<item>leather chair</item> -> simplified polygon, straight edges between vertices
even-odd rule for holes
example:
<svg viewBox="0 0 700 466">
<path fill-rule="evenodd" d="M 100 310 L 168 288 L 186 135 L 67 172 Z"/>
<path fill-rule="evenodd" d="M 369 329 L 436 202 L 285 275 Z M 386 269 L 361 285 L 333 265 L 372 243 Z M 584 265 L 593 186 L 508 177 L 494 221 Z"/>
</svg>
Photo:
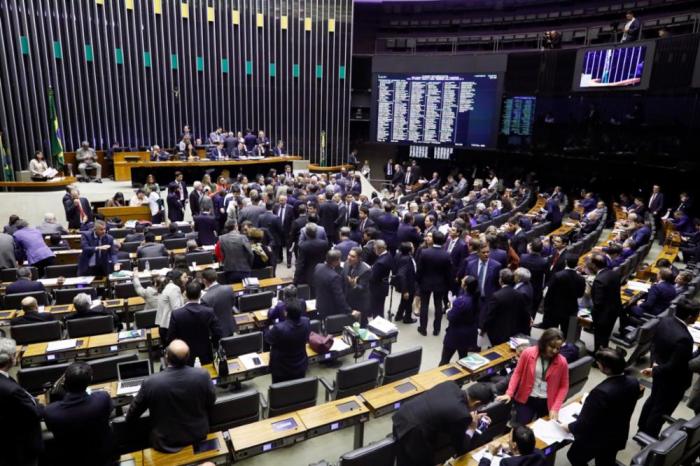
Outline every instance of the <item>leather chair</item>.
<svg viewBox="0 0 700 466">
<path fill-rule="evenodd" d="M 660 439 L 668 438 L 673 433 L 679 431 L 685 432 L 687 435 L 687 440 L 681 464 L 690 465 L 694 463 L 700 453 L 700 414 L 688 420 L 682 419 L 675 419 L 669 418 L 668 421 L 673 421 L 671 425 L 662 431 L 660 435 Z"/>
<path fill-rule="evenodd" d="M 3 282 L 12 282 L 17 280 L 17 268 L 6 268 L 1 270 L 0 271 L 0 280 Z M 29 267 L 31 274 L 31 280 L 38 280 L 38 269 L 35 267 Z"/>
<path fill-rule="evenodd" d="M 25 390 L 34 395 L 43 392 L 59 379 L 64 373 L 66 369 L 71 363 L 63 363 L 59 364 L 26 368 L 20 368 L 17 374 L 17 381 Z"/>
<path fill-rule="evenodd" d="M 263 351 L 263 332 L 252 332 L 250 333 L 230 336 L 230 337 L 221 338 L 220 343 L 226 354 L 227 358 L 231 358 L 250 353 L 259 353 Z"/>
<path fill-rule="evenodd" d="M 212 251 L 205 251 L 203 252 L 194 252 L 186 254 L 186 260 L 188 265 L 194 262 L 198 265 L 212 264 L 216 262 L 213 255 Z"/>
<path fill-rule="evenodd" d="M 75 338 L 110 333 L 114 331 L 114 318 L 110 315 L 104 315 L 106 316 L 88 317 L 84 318 L 67 320 L 66 323 L 68 338 Z"/>
<path fill-rule="evenodd" d="M 45 342 L 59 340 L 62 338 L 62 329 L 59 321 L 50 321 L 44 322 L 23 325 L 13 326 L 10 329 L 11 335 L 18 345 L 24 345 L 39 342 Z"/>
<path fill-rule="evenodd" d="M 390 354 L 384 360 L 382 383 L 384 385 L 419 373 L 422 357 L 422 347 L 415 347 L 406 350 Z"/>
<path fill-rule="evenodd" d="M 66 277 L 77 277 L 78 273 L 77 264 L 71 264 L 67 265 L 57 265 L 47 266 L 45 269 L 45 274 L 46 278 L 57 278 L 61 276 Z"/>
<path fill-rule="evenodd" d="M 118 377 L 117 365 L 123 362 L 128 362 L 138 360 L 138 354 L 133 353 L 131 354 L 120 355 L 85 361 L 92 367 L 93 373 L 92 384 L 96 384 L 111 381 L 116 381 Z"/>
<path fill-rule="evenodd" d="M 150 258 L 138 258 L 137 263 L 138 270 L 143 271 L 146 267 L 147 261 L 151 270 L 155 270 L 164 268 L 168 268 L 170 265 L 170 257 L 152 257 Z"/>
<path fill-rule="evenodd" d="M 318 380 L 315 376 L 294 380 L 270 384 L 268 391 L 268 417 L 273 417 L 287 413 L 310 407 L 315 406 L 317 397 L 318 387 Z"/>
<path fill-rule="evenodd" d="M 640 326 L 637 332 L 637 336 L 634 349 L 627 360 L 627 366 L 628 368 L 633 366 L 648 354 L 651 348 L 656 329 L 660 319 L 651 319 Z"/>
<path fill-rule="evenodd" d="M 118 263 L 120 267 L 120 270 L 129 270 L 129 271 L 133 269 L 132 263 L 130 259 L 120 259 L 116 261 L 115 266 Z"/>
<path fill-rule="evenodd" d="M 337 399 L 359 394 L 364 391 L 374 388 L 378 385 L 379 377 L 379 361 L 375 359 L 370 359 L 340 368 L 336 374 L 336 380 L 330 383 L 322 378 L 320 380 L 326 391 L 326 401 L 333 399 Z"/>
<path fill-rule="evenodd" d="M 343 454 L 340 458 L 339 466 L 394 466 L 396 458 L 395 447 L 395 440 L 391 437 L 387 437 L 383 439 L 347 453 Z"/>
<path fill-rule="evenodd" d="M 120 252 L 129 253 L 136 253 L 138 248 L 141 244 L 141 242 L 137 241 L 134 241 L 130 242 L 125 242 L 121 243 L 121 246 L 119 250 Z"/>
<path fill-rule="evenodd" d="M 584 356 L 568 365 L 569 375 L 569 390 L 566 397 L 568 399 L 580 392 L 583 388 L 589 376 L 594 360 L 594 358 L 590 356 Z"/>
<path fill-rule="evenodd" d="M 158 226 L 152 226 L 148 228 L 148 232 L 153 234 L 155 236 L 162 236 L 169 233 L 169 227 L 167 226 L 162 226 L 156 225 Z"/>
<path fill-rule="evenodd" d="M 229 393 L 218 396 L 214 407 L 209 414 L 209 432 L 211 433 L 229 429 L 235 427 L 258 421 L 260 417 L 260 395 L 255 389 L 237 393 Z"/>
<path fill-rule="evenodd" d="M 85 293 L 89 295 L 93 299 L 98 295 L 95 289 L 91 287 L 86 288 L 72 288 L 58 289 L 54 290 L 55 304 L 60 305 L 71 304 L 75 296 L 81 293 Z"/>
<path fill-rule="evenodd" d="M 162 241 L 163 245 L 165 246 L 167 250 L 171 251 L 177 249 L 185 249 L 187 245 L 187 238 L 173 238 L 171 239 L 166 239 Z"/>
<path fill-rule="evenodd" d="M 29 297 L 34 297 L 37 301 L 38 305 L 48 305 L 48 297 L 46 291 L 35 291 L 33 292 L 21 293 L 17 293 L 5 295 L 3 303 L 4 309 L 14 309 L 16 310 L 21 309 L 21 302 L 24 298 Z"/>
<path fill-rule="evenodd" d="M 677 431 L 672 433 L 666 438 L 652 442 L 633 457 L 630 466 L 674 466 L 679 465 L 683 457 L 687 440 L 687 434 L 682 431 Z"/>
<path fill-rule="evenodd" d="M 136 329 L 147 329 L 155 327 L 155 322 L 157 310 L 155 309 L 150 309 L 148 310 L 144 310 L 138 311 L 134 313 L 134 324 Z"/>
<path fill-rule="evenodd" d="M 115 239 L 121 239 L 126 237 L 129 233 L 133 232 L 133 230 L 132 229 L 124 228 L 114 228 L 109 230 L 109 234 Z"/>
<path fill-rule="evenodd" d="M 312 319 L 314 320 L 310 320 L 310 330 L 318 334 L 322 333 L 321 332 L 321 321 L 316 319 Z"/>
<path fill-rule="evenodd" d="M 347 314 L 337 314 L 333 315 L 330 315 L 325 318 L 324 323 L 325 335 L 339 335 L 342 333 L 345 326 L 350 326 L 356 321 L 351 315 Z"/>
<path fill-rule="evenodd" d="M 124 283 L 118 283 L 114 285 L 114 290 L 115 298 L 120 299 L 125 299 L 138 296 L 136 292 L 132 282 L 128 282 Z M 151 284 L 150 280 L 141 280 L 141 285 L 145 288 Z"/>
<path fill-rule="evenodd" d="M 240 295 L 238 302 L 238 308 L 241 313 L 249 312 L 258 310 L 269 309 L 272 304 L 272 300 L 274 296 L 274 292 L 268 291 L 269 292 L 264 292 Z"/>
</svg>

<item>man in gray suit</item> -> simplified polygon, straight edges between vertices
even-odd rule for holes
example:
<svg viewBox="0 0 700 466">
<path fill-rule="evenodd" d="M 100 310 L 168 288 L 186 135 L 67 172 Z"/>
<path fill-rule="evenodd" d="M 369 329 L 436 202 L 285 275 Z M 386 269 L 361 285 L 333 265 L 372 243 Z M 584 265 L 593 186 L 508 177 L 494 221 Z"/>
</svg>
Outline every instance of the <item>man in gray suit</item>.
<svg viewBox="0 0 700 466">
<path fill-rule="evenodd" d="M 238 223 L 239 225 L 246 220 L 249 220 L 255 227 L 259 227 L 259 217 L 266 212 L 265 207 L 260 205 L 260 196 L 256 190 L 250 190 L 250 203 L 243 207 L 240 211 L 238 217 Z"/>
<path fill-rule="evenodd" d="M 155 243 L 155 236 L 151 233 L 146 233 L 145 236 L 145 243 L 137 248 L 137 258 L 151 258 L 166 257 L 168 256 L 168 252 L 165 246 L 161 243 Z"/>
<path fill-rule="evenodd" d="M 65 235 L 69 232 L 61 225 L 57 221 L 56 216 L 52 213 L 46 213 L 44 216 L 44 221 L 40 224 L 35 227 L 40 231 L 42 235 L 50 235 L 58 233 L 58 234 Z"/>
<path fill-rule="evenodd" d="M 219 284 L 217 281 L 217 272 L 211 268 L 207 268 L 202 273 L 202 278 L 206 287 L 201 299 L 201 303 L 212 308 L 218 320 L 221 329 L 222 337 L 227 337 L 233 335 L 236 330 L 235 320 L 233 318 L 233 308 L 235 307 L 236 297 L 232 287 Z"/>
<path fill-rule="evenodd" d="M 0 233 L 0 269 L 11 268 L 15 268 L 17 265 L 15 254 L 15 245 L 13 237 L 5 233 Z"/>
<path fill-rule="evenodd" d="M 253 253 L 247 238 L 235 230 L 237 224 L 232 221 L 227 221 L 224 228 L 227 233 L 223 235 L 219 236 L 219 244 L 222 257 L 220 260 L 223 270 L 226 275 L 226 283 L 234 283 L 242 281 L 242 279 L 250 276 L 253 259 Z"/>
<path fill-rule="evenodd" d="M 148 377 L 143 383 L 138 393 L 130 405 L 126 418 L 126 422 L 134 422 L 148 409 L 150 413 L 151 429 L 151 446 L 157 450 L 170 453 L 175 452 L 205 439 L 209 429 L 209 413 L 216 401 L 215 390 L 209 375 L 205 370 L 188 366 L 189 348 L 183 340 L 173 340 L 166 349 L 166 357 L 168 366 L 165 370 Z"/>
</svg>

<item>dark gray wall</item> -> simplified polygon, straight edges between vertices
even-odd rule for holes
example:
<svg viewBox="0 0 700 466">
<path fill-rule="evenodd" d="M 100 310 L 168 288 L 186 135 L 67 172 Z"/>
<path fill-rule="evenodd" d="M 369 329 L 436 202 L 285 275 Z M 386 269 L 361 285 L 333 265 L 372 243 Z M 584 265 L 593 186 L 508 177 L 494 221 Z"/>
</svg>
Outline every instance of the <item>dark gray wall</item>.
<svg viewBox="0 0 700 466">
<path fill-rule="evenodd" d="M 196 136 L 205 138 L 217 125 L 231 130 L 264 129 L 271 139 L 284 139 L 289 151 L 320 163 L 322 131 L 326 133 L 326 155 L 328 164 L 339 163 L 347 153 L 352 29 L 352 0 L 133 0 L 133 9 L 127 9 L 128 0 L 0 0 L 0 125 L 17 167 L 26 167 L 34 149 L 48 149 L 47 87 L 54 86 L 65 150 L 74 150 L 84 138 L 98 148 L 106 148 L 116 141 L 131 147 L 159 144 L 171 147 L 179 138 L 183 124 L 191 124 Z M 233 10 L 240 11 L 240 24 L 233 24 Z M 288 29 L 281 29 L 281 16 L 288 16 Z M 189 18 L 182 17 L 181 4 L 186 2 Z M 54 56 L 55 42 L 60 43 L 61 58 Z M 256 13 L 263 13 L 263 27 L 258 27 Z M 207 7 L 214 8 L 214 21 L 209 21 Z M 304 30 L 306 17 L 311 18 L 311 31 Z M 335 19 L 335 32 L 329 32 L 329 19 Z M 156 15 L 155 4 L 162 4 L 162 12 Z M 124 63 L 117 63 L 120 48 Z M 150 54 L 150 67 L 146 66 L 146 53 Z"/>
</svg>

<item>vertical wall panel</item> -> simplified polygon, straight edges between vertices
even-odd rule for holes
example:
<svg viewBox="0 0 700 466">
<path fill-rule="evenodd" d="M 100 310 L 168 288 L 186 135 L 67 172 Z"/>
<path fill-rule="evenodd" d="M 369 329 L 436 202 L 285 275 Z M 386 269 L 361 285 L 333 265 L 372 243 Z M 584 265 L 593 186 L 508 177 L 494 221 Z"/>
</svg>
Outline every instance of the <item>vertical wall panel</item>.
<svg viewBox="0 0 700 466">
<path fill-rule="evenodd" d="M 115 143 L 136 148 L 159 144 L 170 148 L 178 141 L 185 123 L 191 125 L 196 136 L 204 139 L 218 125 L 234 132 L 248 128 L 265 130 L 273 143 L 282 138 L 288 151 L 321 163 L 321 134 L 326 134 L 325 154 L 328 165 L 343 162 L 348 147 L 352 18 L 352 0 L 187 0 L 187 16 L 183 16 L 182 1 L 164 1 L 158 14 L 151 0 L 0 0 L 0 128 L 13 156 L 16 169 L 27 166 L 34 150 L 49 150 L 47 87 L 55 88 L 59 118 L 66 150 L 75 150 L 83 139 L 104 150 Z M 197 57 L 203 57 L 203 69 L 198 72 Z M 177 56 L 177 67 L 173 69 L 171 56 Z M 213 22 L 207 13 L 213 7 Z M 342 80 L 341 66 L 347 70 Z M 57 59 L 55 47 L 62 53 Z M 249 61 L 252 74 L 246 72 Z"/>
</svg>

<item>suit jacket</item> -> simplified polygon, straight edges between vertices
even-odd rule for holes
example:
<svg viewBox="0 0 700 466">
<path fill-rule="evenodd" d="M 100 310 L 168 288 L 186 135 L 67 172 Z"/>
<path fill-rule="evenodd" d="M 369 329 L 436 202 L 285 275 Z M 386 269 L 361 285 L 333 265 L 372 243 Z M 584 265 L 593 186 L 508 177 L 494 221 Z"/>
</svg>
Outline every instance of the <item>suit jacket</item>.
<svg viewBox="0 0 700 466">
<path fill-rule="evenodd" d="M 55 449 L 53 457 L 61 464 L 92 465 L 103 465 L 110 464 L 115 455 L 112 433 L 109 422 L 113 404 L 109 394 L 104 391 L 96 391 L 92 394 L 82 393 L 67 393 L 61 401 L 53 402 L 45 408 L 44 419 L 48 429 L 53 433 Z"/>
<path fill-rule="evenodd" d="M 514 234 L 510 241 L 511 246 L 515 251 L 519 256 L 525 253 L 527 249 L 527 239 L 525 231 L 522 229 L 515 234 Z"/>
<path fill-rule="evenodd" d="M 654 387 L 661 384 L 666 391 L 670 390 L 683 392 L 691 385 L 692 373 L 687 368 L 693 352 L 693 339 L 686 325 L 674 316 L 661 318 L 657 326 L 652 345 L 652 361 L 656 363 L 652 370 L 653 374 Z"/>
<path fill-rule="evenodd" d="M 554 274 L 548 286 L 548 290 L 544 300 L 544 315 L 548 317 L 551 316 L 558 322 L 569 317 L 577 314 L 578 310 L 578 299 L 584 295 L 586 286 L 585 278 L 572 269 L 565 269 Z"/>
<path fill-rule="evenodd" d="M 665 310 L 676 296 L 676 290 L 674 284 L 662 281 L 651 286 L 644 302 L 639 306 L 643 312 L 654 315 L 658 315 Z"/>
<path fill-rule="evenodd" d="M 452 246 L 452 251 L 449 253 L 453 269 L 455 272 L 459 268 L 463 261 L 468 255 L 468 248 L 464 241 L 460 238 L 456 239 L 448 238 L 444 245 L 444 250 L 448 252 L 452 242 L 456 241 L 456 245 Z"/>
<path fill-rule="evenodd" d="M 362 261 L 353 269 L 350 268 L 350 264 L 346 261 L 343 268 L 343 283 L 345 287 L 345 293 L 348 304 L 351 309 L 357 310 L 365 315 L 369 308 L 369 302 L 370 298 L 369 291 L 369 282 L 372 271 L 370 266 L 366 263 Z M 347 279 L 349 277 L 358 277 L 354 287 L 350 286 Z"/>
<path fill-rule="evenodd" d="M 228 286 L 216 283 L 207 289 L 201 299 L 201 303 L 212 308 L 215 315 L 218 321 L 222 337 L 227 337 L 233 335 L 236 331 L 236 324 L 233 315 L 233 310 L 236 305 L 236 295 L 232 288 Z"/>
<path fill-rule="evenodd" d="M 299 245 L 299 249 L 294 276 L 294 284 L 306 284 L 313 285 L 314 281 L 314 272 L 316 265 L 325 261 L 325 255 L 329 248 L 327 241 L 318 238 L 314 239 L 308 239 Z"/>
<path fill-rule="evenodd" d="M 399 245 L 404 242 L 411 242 L 414 246 L 414 250 L 418 248 L 422 240 L 421 236 L 416 230 L 415 226 L 407 223 L 401 222 L 398 227 L 396 235 L 396 243 Z"/>
<path fill-rule="evenodd" d="M 192 191 L 189 195 L 189 201 L 191 212 L 193 217 L 200 214 L 201 211 L 200 206 L 200 192 L 196 190 L 192 190 Z"/>
<path fill-rule="evenodd" d="M 394 263 L 391 254 L 385 253 L 377 258 L 371 268 L 371 272 L 369 282 L 370 293 L 372 297 L 386 297 L 389 291 L 388 277 L 394 268 Z"/>
<path fill-rule="evenodd" d="M 345 261 L 351 249 L 360 245 L 356 242 L 349 239 L 338 242 L 334 247 L 334 248 L 341 251 L 341 261 Z"/>
<path fill-rule="evenodd" d="M 179 198 L 177 193 L 169 193 L 166 198 L 168 210 L 168 219 L 172 222 L 180 221 L 184 220 L 184 206 Z"/>
<path fill-rule="evenodd" d="M 126 417 L 127 422 L 135 420 L 146 410 L 150 411 L 151 433 L 151 445 L 159 451 L 173 452 L 204 439 L 209 431 L 209 412 L 213 408 L 216 398 L 214 387 L 208 373 L 203 369 L 184 366 L 179 368 L 170 367 L 147 378 L 132 402 Z"/>
<path fill-rule="evenodd" d="M 285 244 L 283 230 L 280 219 L 272 211 L 261 214 L 258 220 L 259 224 L 259 228 L 263 229 L 267 233 L 270 242 L 269 245 L 272 249 L 280 248 Z"/>
<path fill-rule="evenodd" d="M 533 305 L 537 308 L 541 301 L 545 284 L 545 278 L 549 268 L 548 262 L 545 258 L 538 254 L 523 254 L 520 258 L 520 266 L 528 269 L 531 273 L 530 283 L 532 284 L 533 292 Z"/>
<path fill-rule="evenodd" d="M 163 243 L 146 243 L 141 246 L 137 249 L 137 258 L 149 258 L 164 257 L 168 257 L 168 251 Z"/>
<path fill-rule="evenodd" d="M 417 264 L 411 255 L 398 254 L 395 258 L 395 278 L 393 283 L 396 289 L 399 293 L 403 293 L 407 292 L 413 295 L 416 291 L 417 278 Z"/>
<path fill-rule="evenodd" d="M 65 211 L 69 229 L 80 229 L 81 224 L 80 217 L 80 209 L 76 207 L 72 199 L 68 198 L 67 200 L 64 200 L 64 209 Z M 94 221 L 92 209 L 88 200 L 84 197 L 80 197 L 80 203 L 87 220 L 85 223 L 90 223 Z"/>
<path fill-rule="evenodd" d="M 252 221 L 253 226 L 258 227 L 259 225 L 259 217 L 266 211 L 264 207 L 258 206 L 249 205 L 249 206 L 244 207 L 239 211 L 238 222 L 239 224 L 246 220 Z"/>
<path fill-rule="evenodd" d="M 46 291 L 44 285 L 40 282 L 22 278 L 14 282 L 7 286 L 5 293 L 6 295 L 11 294 L 27 293 L 31 292 L 40 291 Z"/>
<path fill-rule="evenodd" d="M 452 281 L 452 265 L 450 255 L 442 248 L 433 246 L 422 251 L 417 261 L 417 282 L 421 290 L 425 292 L 433 292 L 446 293 L 450 288 Z"/>
<path fill-rule="evenodd" d="M 483 285 L 483 290 L 480 290 L 482 300 L 485 300 L 492 296 L 499 288 L 499 271 L 503 268 L 500 263 L 490 258 L 487 263 L 487 268 Z M 478 281 L 479 275 L 479 266 L 480 260 L 467 261 L 466 266 L 466 275 L 474 276 Z"/>
<path fill-rule="evenodd" d="M 533 305 L 534 300 L 533 295 L 534 295 L 533 288 L 531 283 L 516 283 L 514 288 L 517 292 L 521 294 L 525 302 L 525 307 L 532 316 L 534 314 L 533 309 L 534 303 Z"/>
<path fill-rule="evenodd" d="M 588 448 L 624 450 L 629 434 L 630 421 L 640 394 L 640 384 L 636 378 L 626 375 L 617 375 L 608 377 L 596 386 L 589 394 L 585 401 L 577 419 L 568 426 L 570 431 L 575 437 L 575 442 L 580 442 Z"/>
<path fill-rule="evenodd" d="M 317 310 L 321 317 L 324 318 L 329 315 L 340 314 L 350 314 L 351 309 L 346 300 L 342 275 L 337 271 L 328 266 L 326 263 L 320 263 L 315 266 L 313 277 L 313 286 L 315 291 Z"/>
<path fill-rule="evenodd" d="M 547 462 L 546 458 L 541 451 L 535 450 L 534 452 L 528 455 L 519 455 L 501 459 L 500 464 L 502 466 L 545 466 Z M 478 465 L 479 466 L 489 466 L 492 464 L 492 460 L 487 458 L 482 457 Z"/>
<path fill-rule="evenodd" d="M 213 215 L 205 214 L 201 214 L 194 217 L 194 230 L 197 234 L 197 241 L 200 246 L 217 244 L 216 243 L 218 239 L 216 233 L 218 226 L 216 219 Z"/>
<path fill-rule="evenodd" d="M 477 347 L 477 343 L 479 312 L 478 298 L 468 294 L 460 294 L 453 302 L 447 314 L 447 319 L 449 323 L 445 335 L 444 342 L 444 346 L 453 349 L 464 351 L 473 350 Z"/>
<path fill-rule="evenodd" d="M 650 238 L 651 234 L 651 230 L 647 225 L 643 225 L 634 232 L 632 236 L 635 246 L 635 248 L 648 242 Z"/>
<path fill-rule="evenodd" d="M 657 215 L 663 209 L 664 205 L 664 197 L 663 193 L 657 193 L 655 197 L 654 197 L 653 193 L 650 197 L 650 201 L 648 205 L 649 209 L 653 215 Z"/>
<path fill-rule="evenodd" d="M 287 241 L 291 242 L 291 239 L 289 237 L 292 231 L 292 227 L 294 220 L 294 208 L 288 204 L 283 205 L 285 206 L 276 205 L 274 211 L 275 215 L 279 216 L 280 208 L 284 209 L 284 222 L 281 222 L 282 232 L 283 238 Z"/>
<path fill-rule="evenodd" d="M 47 322 L 55 320 L 54 316 L 48 312 L 41 313 L 37 312 L 26 313 L 22 316 L 13 318 L 10 322 L 10 326 L 24 325 L 38 323 Z"/>
<path fill-rule="evenodd" d="M 482 328 L 487 334 L 492 345 L 497 345 L 508 341 L 510 337 L 520 333 L 529 334 L 530 328 L 530 314 L 527 309 L 525 300 L 522 295 L 510 286 L 505 286 L 493 294 L 489 299 Z"/>
<path fill-rule="evenodd" d="M 359 218 L 359 205 L 354 202 L 351 203 L 349 209 L 347 204 L 343 202 L 339 205 L 338 212 L 338 217 L 336 223 L 338 227 L 342 226 L 346 226 L 349 224 L 349 220 L 353 218 Z"/>
<path fill-rule="evenodd" d="M 196 357 L 199 357 L 202 365 L 211 363 L 213 359 L 212 346 L 217 347 L 222 335 L 222 330 L 212 308 L 198 303 L 190 302 L 183 307 L 173 310 L 168 329 L 168 342 L 178 339 L 185 341 L 190 349 L 189 364 L 193 365 Z"/>
<path fill-rule="evenodd" d="M 381 238 L 385 241 L 390 252 L 395 250 L 398 246 L 397 237 L 397 232 L 400 224 L 398 217 L 390 213 L 385 213 L 376 219 L 376 225 L 381 234 Z"/>
<path fill-rule="evenodd" d="M 108 234 L 104 234 L 102 238 L 98 238 L 96 234 L 92 231 L 81 232 L 81 247 L 82 251 L 78 263 L 78 275 L 86 275 L 90 266 L 91 258 L 95 255 L 95 267 L 101 268 L 106 273 L 111 273 L 113 264 L 116 260 L 116 248 L 113 237 Z M 110 249 L 100 250 L 94 249 L 101 245 L 109 245 Z"/>
<path fill-rule="evenodd" d="M 310 332 L 310 323 L 308 318 L 302 316 L 297 322 L 287 319 L 272 326 L 266 336 L 266 340 L 271 347 L 270 354 L 270 370 L 274 378 L 286 378 L 303 376 L 308 366 L 308 359 L 306 351 L 306 345 Z"/>
<path fill-rule="evenodd" d="M 13 268 L 17 266 L 16 259 L 16 254 L 14 238 L 10 235 L 5 233 L 0 233 L 0 270 L 6 268 Z"/>
<path fill-rule="evenodd" d="M 620 291 L 620 278 L 619 273 L 610 269 L 602 269 L 596 276 L 593 283 L 591 291 L 592 307 L 591 314 L 594 324 L 601 323 L 599 324 L 612 326 L 620 314 L 622 310 Z"/>
<path fill-rule="evenodd" d="M 508 252 L 502 249 L 494 248 L 490 250 L 489 258 L 494 260 L 501 264 L 501 267 L 506 267 L 508 263 Z"/>
<path fill-rule="evenodd" d="M 336 221 L 339 215 L 339 206 L 334 202 L 330 201 L 326 201 L 318 206 L 318 213 L 319 225 L 324 228 L 328 237 L 333 241 L 336 237 Z"/>
<path fill-rule="evenodd" d="M 4 422 L 0 422 L 0 433 L 4 445 L 0 460 L 0 466 L 14 466 L 19 464 L 30 463 L 38 458 L 43 446 L 40 421 L 41 417 L 41 411 L 39 406 L 27 391 L 25 390 L 13 379 L 0 374 L 0 410 L 3 416 Z"/>
</svg>

